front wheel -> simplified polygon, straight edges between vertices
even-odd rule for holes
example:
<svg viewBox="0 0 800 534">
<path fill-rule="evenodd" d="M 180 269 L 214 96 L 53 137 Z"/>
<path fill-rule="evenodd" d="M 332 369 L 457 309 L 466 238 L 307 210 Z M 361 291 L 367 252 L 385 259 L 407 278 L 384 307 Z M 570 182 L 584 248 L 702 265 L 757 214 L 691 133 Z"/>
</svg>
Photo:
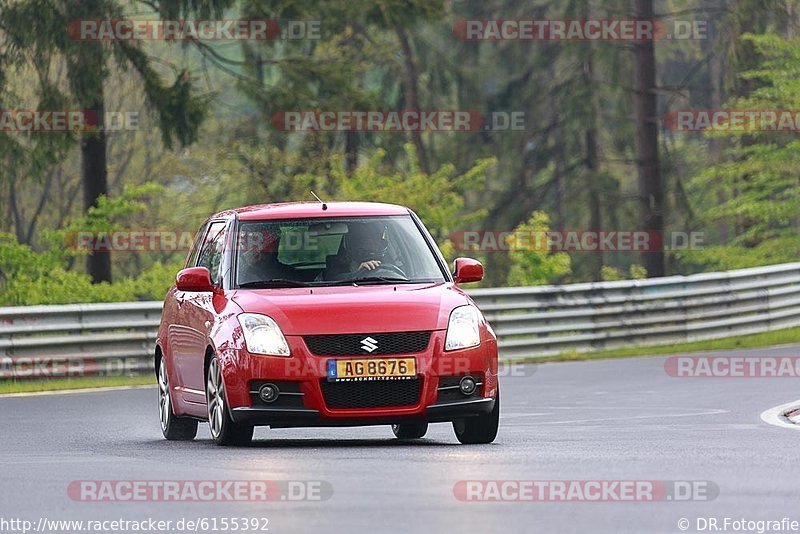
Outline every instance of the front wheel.
<svg viewBox="0 0 800 534">
<path fill-rule="evenodd" d="M 158 380 L 159 408 L 159 413 L 162 433 L 167 440 L 186 441 L 193 440 L 196 436 L 198 425 L 196 420 L 189 418 L 176 416 L 173 411 L 171 402 L 169 381 L 166 366 L 165 360 L 162 356 L 159 363 Z"/>
<path fill-rule="evenodd" d="M 398 439 L 405 440 L 422 438 L 426 433 L 428 429 L 428 423 L 403 423 L 401 424 L 396 424 L 392 425 L 392 430 L 394 434 Z"/>
<path fill-rule="evenodd" d="M 214 356 L 210 362 L 206 379 L 206 392 L 209 426 L 212 437 L 216 444 L 224 446 L 237 445 L 247 445 L 252 441 L 253 427 L 236 424 L 231 418 L 227 408 L 225 391 L 221 368 L 218 358 Z"/>
<path fill-rule="evenodd" d="M 488 414 L 453 421 L 453 427 L 458 441 L 463 444 L 487 444 L 493 442 L 497 435 L 499 424 L 500 400 L 499 387 L 498 389 L 493 410 Z"/>
</svg>

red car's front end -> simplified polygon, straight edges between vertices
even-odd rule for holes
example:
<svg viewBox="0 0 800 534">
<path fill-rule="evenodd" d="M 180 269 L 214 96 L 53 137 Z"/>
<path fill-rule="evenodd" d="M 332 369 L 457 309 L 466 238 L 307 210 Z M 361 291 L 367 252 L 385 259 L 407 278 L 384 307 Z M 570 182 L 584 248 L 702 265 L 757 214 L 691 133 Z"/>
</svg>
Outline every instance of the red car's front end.
<svg viewBox="0 0 800 534">
<path fill-rule="evenodd" d="M 484 321 L 480 324 L 481 340 L 479 346 L 445 352 L 447 328 L 452 309 L 470 304 L 470 299 L 454 285 L 441 283 L 432 285 L 384 286 L 282 290 L 279 294 L 269 289 L 232 295 L 232 300 L 243 309 L 272 317 L 281 327 L 291 352 L 289 358 L 248 353 L 245 342 L 230 349 L 225 374 L 228 401 L 236 421 L 274 426 L 379 424 L 404 420 L 449 421 L 456 417 L 491 412 L 497 388 L 497 340 Z M 330 380 L 329 367 L 347 360 L 353 362 L 413 360 L 414 376 Z M 476 385 L 462 394 L 458 384 L 465 377 L 472 377 Z M 277 388 L 278 396 L 260 393 L 264 386 Z"/>
</svg>

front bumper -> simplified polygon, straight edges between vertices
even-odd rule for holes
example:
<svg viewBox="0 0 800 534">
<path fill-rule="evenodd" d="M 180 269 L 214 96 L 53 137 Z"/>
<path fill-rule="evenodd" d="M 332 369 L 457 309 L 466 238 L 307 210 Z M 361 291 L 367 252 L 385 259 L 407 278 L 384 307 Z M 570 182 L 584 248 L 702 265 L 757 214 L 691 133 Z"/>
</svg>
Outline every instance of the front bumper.
<svg viewBox="0 0 800 534">
<path fill-rule="evenodd" d="M 386 425 L 391 424 L 424 422 L 429 423 L 442 422 L 488 414 L 493 410 L 496 402 L 494 398 L 477 398 L 463 401 L 440 403 L 428 406 L 423 414 L 406 416 L 388 416 L 374 415 L 367 417 L 323 417 L 320 412 L 312 409 L 298 408 L 275 408 L 258 406 L 231 408 L 232 419 L 238 424 L 258 426 L 269 426 L 273 428 L 310 427 L 354 426 Z"/>
<path fill-rule="evenodd" d="M 349 408 L 330 408 L 321 384 L 327 379 L 326 370 L 327 360 L 347 357 L 318 356 L 311 353 L 300 336 L 287 336 L 292 354 L 290 358 L 255 355 L 240 351 L 225 358 L 223 370 L 231 418 L 237 423 L 257 426 L 286 427 L 313 426 L 359 426 L 392 424 L 410 422 L 443 422 L 490 413 L 494 407 L 497 388 L 497 345 L 493 338 L 485 340 L 478 347 L 445 353 L 443 350 L 445 331 L 434 331 L 426 351 L 420 353 L 386 356 L 374 356 L 374 358 L 411 357 L 416 358 L 419 395 L 414 405 Z M 290 402 L 262 403 L 257 396 L 258 386 L 266 382 L 292 386 L 288 393 Z M 481 383 L 474 396 L 466 397 L 453 390 L 453 380 L 465 375 L 475 376 Z M 353 358 L 365 358 L 362 354 Z"/>
</svg>

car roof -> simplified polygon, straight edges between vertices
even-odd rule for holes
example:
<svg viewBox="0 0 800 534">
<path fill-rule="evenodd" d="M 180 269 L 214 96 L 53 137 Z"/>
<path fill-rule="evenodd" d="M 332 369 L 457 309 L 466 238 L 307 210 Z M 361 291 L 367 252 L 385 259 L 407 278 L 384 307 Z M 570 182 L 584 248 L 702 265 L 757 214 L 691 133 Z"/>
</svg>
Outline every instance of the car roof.
<svg viewBox="0 0 800 534">
<path fill-rule="evenodd" d="M 409 213 L 409 209 L 398 205 L 368 202 L 326 202 L 327 209 L 323 210 L 323 204 L 317 201 L 305 201 L 303 202 L 292 202 L 254 205 L 223 211 L 213 215 L 210 219 L 226 218 L 236 215 L 241 220 L 257 220 L 295 218 L 326 217 L 359 216 L 404 215 Z"/>
</svg>

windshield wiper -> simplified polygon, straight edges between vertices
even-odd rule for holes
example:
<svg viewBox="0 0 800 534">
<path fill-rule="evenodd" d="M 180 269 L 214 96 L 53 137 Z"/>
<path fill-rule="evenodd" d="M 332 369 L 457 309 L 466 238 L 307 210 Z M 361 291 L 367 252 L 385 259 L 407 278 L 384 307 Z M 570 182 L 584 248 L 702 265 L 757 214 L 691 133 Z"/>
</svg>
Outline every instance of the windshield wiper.
<svg viewBox="0 0 800 534">
<path fill-rule="evenodd" d="M 307 287 L 311 284 L 301 281 L 279 278 L 277 279 L 258 281 L 253 281 L 239 284 L 239 288 L 278 288 L 301 287 Z"/>
<path fill-rule="evenodd" d="M 345 282 L 356 284 L 356 285 L 363 284 L 392 283 L 408 283 L 412 281 L 407 278 L 396 277 L 372 276 L 364 277 L 348 280 Z"/>
</svg>

